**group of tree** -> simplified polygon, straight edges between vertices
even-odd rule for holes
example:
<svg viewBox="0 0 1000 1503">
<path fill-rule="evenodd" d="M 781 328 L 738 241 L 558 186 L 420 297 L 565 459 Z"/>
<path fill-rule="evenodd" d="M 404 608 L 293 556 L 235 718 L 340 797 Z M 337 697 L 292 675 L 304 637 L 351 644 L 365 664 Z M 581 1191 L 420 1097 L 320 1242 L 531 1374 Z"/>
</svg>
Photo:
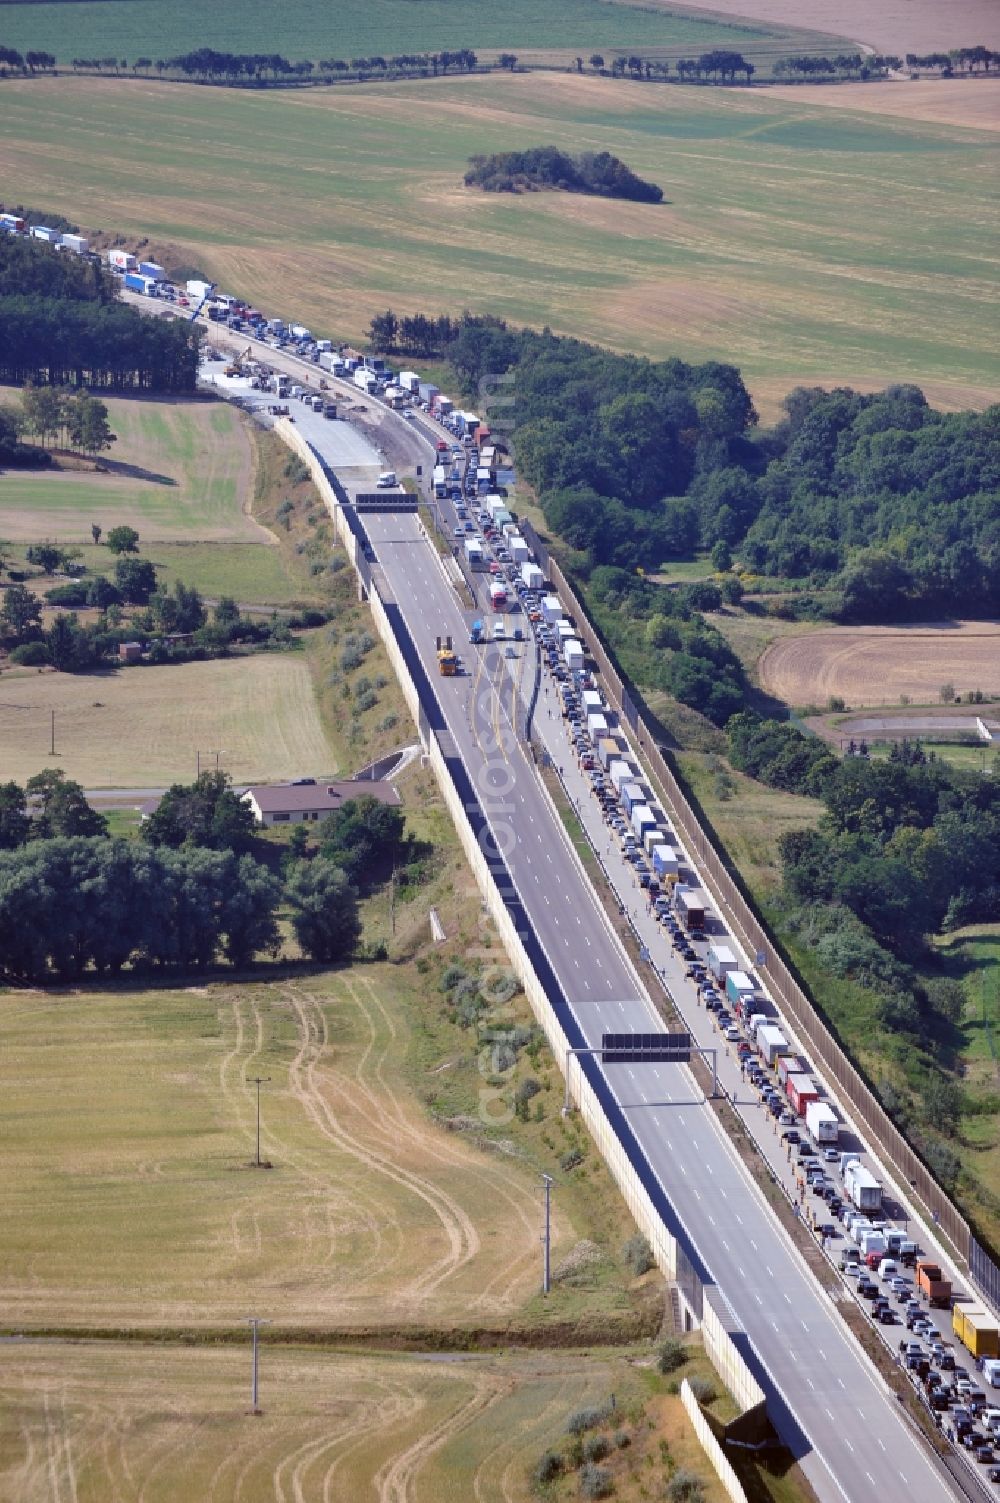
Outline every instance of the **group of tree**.
<svg viewBox="0 0 1000 1503">
<path fill-rule="evenodd" d="M 840 759 L 817 737 L 806 736 L 795 727 L 742 712 L 726 727 L 733 765 L 772 786 L 821 799 L 826 811 L 818 829 L 794 832 L 781 838 L 786 887 L 797 901 L 809 903 L 836 903 L 851 910 L 883 945 L 899 956 L 919 956 L 927 935 L 964 923 L 993 921 L 1000 917 L 1000 785 L 974 771 L 958 770 L 912 746 L 883 761 L 860 757 Z"/>
<path fill-rule="evenodd" d="M 374 350 L 384 353 L 399 353 L 427 357 L 441 354 L 455 334 L 456 327 L 449 315 L 431 316 L 420 314 L 397 316 L 391 309 L 372 317 L 369 328 L 369 340 Z"/>
<path fill-rule="evenodd" d="M 742 74 L 748 84 L 757 70 L 740 52 L 724 49 L 717 49 L 705 53 L 696 58 L 678 60 L 676 67 L 678 78 L 685 83 L 694 80 L 700 81 L 706 77 L 718 82 L 733 83 L 737 74 Z"/>
<path fill-rule="evenodd" d="M 196 384 L 200 331 L 185 320 L 150 319 L 118 300 L 118 289 L 109 274 L 84 258 L 57 254 L 55 248 L 40 241 L 2 234 L 0 238 L 0 380 L 19 385 L 29 383 L 73 388 L 192 391 Z"/>
<path fill-rule="evenodd" d="M 45 447 L 50 441 L 61 440 L 61 447 L 70 447 L 92 457 L 112 447 L 117 438 L 112 429 L 107 406 L 84 389 L 62 388 L 27 383 L 21 393 L 21 410 L 19 416 L 19 436 L 30 433 Z"/>
<path fill-rule="evenodd" d="M 847 621 L 889 621 L 961 610 L 968 615 L 990 615 L 1000 609 L 1000 530 L 997 523 L 1000 488 L 1000 408 L 947 414 L 932 410 L 917 387 L 902 385 L 868 397 L 843 388 L 832 392 L 799 389 L 786 399 L 786 420 L 757 444 L 750 462 L 705 476 L 695 488 L 704 536 L 722 536 L 755 572 L 806 580 L 820 592 L 814 601 L 806 594 L 798 604 Z"/>
<path fill-rule="evenodd" d="M 475 186 L 491 192 L 516 192 L 539 189 L 559 190 L 650 203 L 661 203 L 664 193 L 659 186 L 641 179 L 619 159 L 608 152 L 587 152 L 572 156 L 552 146 L 543 146 L 485 156 L 474 156 L 464 179 L 466 186 Z"/>
<path fill-rule="evenodd" d="M 884 77 L 888 72 L 902 68 L 902 61 L 899 57 L 857 53 L 828 56 L 809 54 L 788 56 L 776 59 L 772 71 L 775 78 L 851 77 L 866 80 L 877 77 Z"/>
<path fill-rule="evenodd" d="M 16 49 L 0 45 L 0 76 L 16 72 L 29 76 L 33 75 L 37 72 L 54 70 L 56 66 L 56 57 L 46 51 L 28 50 L 23 54 Z"/>
<path fill-rule="evenodd" d="M 911 69 L 939 69 L 946 77 L 955 71 L 972 73 L 981 69 L 988 74 L 992 65 L 1000 65 L 1000 53 L 982 45 L 977 46 L 954 49 L 948 52 L 936 52 L 920 55 L 913 53 L 906 54 L 906 64 Z"/>
<path fill-rule="evenodd" d="M 303 859 L 298 841 L 280 879 L 262 859 L 252 813 L 224 773 L 205 772 L 192 784 L 171 786 L 135 841 L 110 839 L 105 820 L 88 805 L 82 789 L 58 770 L 45 770 L 22 787 L 14 782 L 0 785 L 0 974 L 22 981 L 69 980 L 120 973 L 124 969 L 203 969 L 223 961 L 243 968 L 261 956 L 279 955 L 278 908 L 287 910 L 297 942 L 305 957 L 326 964 L 348 959 L 356 952 L 361 933 L 357 887 L 376 887 L 407 844 L 402 813 L 368 797 L 346 803 L 319 826 L 319 849 L 311 859 Z"/>
</svg>

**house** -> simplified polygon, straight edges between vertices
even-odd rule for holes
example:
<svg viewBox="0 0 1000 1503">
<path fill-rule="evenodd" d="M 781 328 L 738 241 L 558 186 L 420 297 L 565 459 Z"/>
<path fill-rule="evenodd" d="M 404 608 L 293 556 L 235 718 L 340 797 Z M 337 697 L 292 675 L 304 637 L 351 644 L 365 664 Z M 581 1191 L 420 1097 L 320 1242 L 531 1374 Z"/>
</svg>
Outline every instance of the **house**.
<svg viewBox="0 0 1000 1503">
<path fill-rule="evenodd" d="M 318 821 L 341 807 L 345 802 L 362 797 L 372 797 L 383 803 L 396 806 L 401 803 L 399 794 L 390 783 L 365 779 L 353 779 L 333 782 L 298 781 L 286 784 L 248 786 L 242 794 L 244 801 L 248 803 L 258 823 L 266 827 L 284 823 Z"/>
</svg>

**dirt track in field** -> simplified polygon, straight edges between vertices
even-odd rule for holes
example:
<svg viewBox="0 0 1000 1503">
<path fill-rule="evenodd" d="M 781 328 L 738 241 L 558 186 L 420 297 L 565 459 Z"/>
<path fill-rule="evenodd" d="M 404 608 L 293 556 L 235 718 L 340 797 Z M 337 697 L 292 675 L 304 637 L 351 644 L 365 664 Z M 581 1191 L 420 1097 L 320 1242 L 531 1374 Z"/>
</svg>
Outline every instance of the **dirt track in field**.
<svg viewBox="0 0 1000 1503">
<path fill-rule="evenodd" d="M 760 683 L 767 692 L 793 706 L 822 705 L 832 696 L 841 697 L 849 708 L 870 705 L 885 705 L 905 695 L 916 701 L 934 701 L 943 685 L 951 683 L 959 694 L 978 688 L 988 694 L 1000 693 L 1000 622 L 959 622 L 946 625 L 916 625 L 912 627 L 837 628 L 779 639 L 768 647 L 759 662 Z"/>
</svg>

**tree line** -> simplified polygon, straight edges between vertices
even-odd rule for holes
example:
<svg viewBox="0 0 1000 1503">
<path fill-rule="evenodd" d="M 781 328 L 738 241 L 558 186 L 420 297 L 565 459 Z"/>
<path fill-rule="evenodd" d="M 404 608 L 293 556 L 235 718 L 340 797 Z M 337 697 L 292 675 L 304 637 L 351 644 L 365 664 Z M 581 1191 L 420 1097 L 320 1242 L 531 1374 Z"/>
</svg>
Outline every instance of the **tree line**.
<svg viewBox="0 0 1000 1503">
<path fill-rule="evenodd" d="M 618 158 L 608 152 L 587 152 L 572 156 L 552 146 L 545 146 L 487 156 L 473 156 L 464 179 L 466 186 L 475 186 L 489 192 L 519 192 L 525 189 L 551 189 L 658 204 L 663 198 L 663 190 L 656 184 L 642 180 Z"/>
<path fill-rule="evenodd" d="M 224 962 L 243 969 L 262 956 L 276 959 L 280 953 L 279 909 L 286 912 L 300 949 L 308 959 L 329 965 L 356 955 L 362 930 L 355 884 L 379 879 L 389 849 L 406 852 L 403 814 L 368 798 L 348 802 L 320 824 L 318 852 L 305 860 L 301 838 L 288 847 L 280 876 L 258 857 L 252 813 L 221 773 L 204 773 L 194 784 L 171 787 L 137 841 L 110 839 L 104 819 L 89 807 L 80 786 L 53 768 L 30 778 L 24 788 L 14 782 L 0 785 L 0 972 L 17 982 L 77 981 L 85 977 L 177 970 L 201 970 Z"/>
<path fill-rule="evenodd" d="M 56 66 L 56 57 L 46 51 L 30 50 L 23 54 L 16 49 L 0 45 L 0 76 L 16 72 L 29 76 L 41 71 L 53 71 Z"/>
<path fill-rule="evenodd" d="M 266 82 L 297 81 L 331 82 L 334 78 L 352 75 L 362 81 L 368 78 L 414 74 L 420 76 L 446 76 L 450 71 L 473 72 L 480 66 L 476 53 L 466 48 L 422 54 L 378 55 L 348 59 L 292 60 L 280 54 L 234 53 L 203 47 L 173 57 L 157 59 L 142 57 L 133 60 L 131 74 L 152 72 L 178 74 L 208 82 L 261 86 Z M 72 69 L 112 73 L 118 76 L 129 71 L 128 59 L 110 58 L 73 58 Z"/>
<path fill-rule="evenodd" d="M 832 57 L 810 54 L 788 56 L 776 59 L 772 71 L 775 78 L 845 77 L 853 77 L 865 80 L 874 77 L 884 77 L 888 71 L 901 69 L 902 60 L 897 56 L 853 53 L 849 54 L 838 54 Z"/>
</svg>

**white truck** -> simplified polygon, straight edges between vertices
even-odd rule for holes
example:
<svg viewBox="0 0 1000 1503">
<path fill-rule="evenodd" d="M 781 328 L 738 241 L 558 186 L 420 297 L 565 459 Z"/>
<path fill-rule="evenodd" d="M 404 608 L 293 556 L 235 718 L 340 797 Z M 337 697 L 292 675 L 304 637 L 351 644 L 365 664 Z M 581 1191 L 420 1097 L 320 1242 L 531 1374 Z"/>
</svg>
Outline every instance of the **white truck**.
<svg viewBox="0 0 1000 1503">
<path fill-rule="evenodd" d="M 851 1159 L 844 1168 L 844 1181 L 849 1199 L 858 1209 L 866 1212 L 880 1209 L 882 1201 L 882 1186 L 872 1173 L 857 1159 Z"/>
<path fill-rule="evenodd" d="M 836 1113 L 827 1101 L 814 1101 L 807 1104 L 805 1115 L 806 1128 L 815 1143 L 819 1145 L 831 1145 L 838 1143 L 840 1123 Z"/>
<path fill-rule="evenodd" d="M 769 1067 L 773 1066 L 775 1059 L 788 1049 L 788 1042 L 781 1030 L 772 1024 L 765 1023 L 757 1028 L 757 1040 L 758 1046 Z"/>
</svg>

